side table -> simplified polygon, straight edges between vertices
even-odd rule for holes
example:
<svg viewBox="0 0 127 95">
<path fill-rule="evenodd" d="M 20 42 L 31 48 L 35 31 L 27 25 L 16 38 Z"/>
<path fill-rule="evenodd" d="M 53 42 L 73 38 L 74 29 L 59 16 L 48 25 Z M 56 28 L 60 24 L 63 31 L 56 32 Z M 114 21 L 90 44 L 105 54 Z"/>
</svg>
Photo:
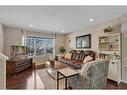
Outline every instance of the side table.
<svg viewBox="0 0 127 95">
<path fill-rule="evenodd" d="M 62 75 L 65 79 L 65 89 L 67 89 L 67 80 L 68 78 L 79 74 L 77 71 L 69 67 L 65 67 L 65 68 L 58 69 L 57 72 L 57 89 L 59 89 L 59 80 L 62 78 L 59 78 L 59 75 Z"/>
</svg>

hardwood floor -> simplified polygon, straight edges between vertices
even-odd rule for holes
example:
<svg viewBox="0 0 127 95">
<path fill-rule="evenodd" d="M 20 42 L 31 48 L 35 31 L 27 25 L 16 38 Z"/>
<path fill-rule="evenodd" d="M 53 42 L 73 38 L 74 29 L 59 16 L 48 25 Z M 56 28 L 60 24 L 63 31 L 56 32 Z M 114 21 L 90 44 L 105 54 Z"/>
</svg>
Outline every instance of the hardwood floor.
<svg viewBox="0 0 127 95">
<path fill-rule="evenodd" d="M 6 79 L 6 88 L 9 89 L 44 89 L 44 86 L 41 80 L 37 74 L 36 75 L 36 70 L 34 70 L 31 68 L 26 70 L 25 70 L 13 76 L 8 76 Z"/>
<path fill-rule="evenodd" d="M 36 75 L 36 70 L 35 70 L 31 68 L 26 70 L 25 70 L 13 76 L 11 76 L 7 77 L 6 82 L 6 88 L 9 89 L 44 89 L 44 86 L 41 80 L 37 74 Z M 118 86 L 117 83 L 110 80 L 106 81 L 108 82 L 107 89 L 127 89 L 127 84 L 123 83 L 120 83 Z M 38 69 L 42 69 L 40 68 L 35 68 Z"/>
</svg>

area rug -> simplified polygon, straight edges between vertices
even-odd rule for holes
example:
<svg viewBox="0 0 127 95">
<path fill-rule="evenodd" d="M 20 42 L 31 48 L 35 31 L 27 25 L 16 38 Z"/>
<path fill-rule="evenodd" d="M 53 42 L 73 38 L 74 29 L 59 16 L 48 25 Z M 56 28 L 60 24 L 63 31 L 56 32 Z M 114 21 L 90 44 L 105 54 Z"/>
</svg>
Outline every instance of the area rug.
<svg viewBox="0 0 127 95">
<path fill-rule="evenodd" d="M 57 80 L 52 77 L 47 73 L 45 69 L 41 69 L 36 71 L 38 75 L 42 81 L 45 87 L 45 89 L 50 89 L 48 90 L 53 89 L 57 89 Z M 65 87 L 65 79 L 64 78 L 60 80 L 59 81 L 59 89 L 64 89 Z"/>
</svg>

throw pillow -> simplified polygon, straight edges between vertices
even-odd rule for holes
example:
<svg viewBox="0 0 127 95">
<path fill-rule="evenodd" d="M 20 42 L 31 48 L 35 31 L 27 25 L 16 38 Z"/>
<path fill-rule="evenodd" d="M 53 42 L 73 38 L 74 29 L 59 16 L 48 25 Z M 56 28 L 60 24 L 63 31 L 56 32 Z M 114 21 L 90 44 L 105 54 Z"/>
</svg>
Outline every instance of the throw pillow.
<svg viewBox="0 0 127 95">
<path fill-rule="evenodd" d="M 86 56 L 83 62 L 84 63 L 86 63 L 93 60 L 94 59 L 90 56 Z"/>
<path fill-rule="evenodd" d="M 77 53 L 74 60 L 78 61 L 79 57 L 79 54 Z"/>
<path fill-rule="evenodd" d="M 67 54 L 65 54 L 64 58 L 71 59 L 71 55 L 73 54 L 69 53 Z"/>
<path fill-rule="evenodd" d="M 84 67 L 84 65 L 88 62 L 92 61 L 94 59 L 90 56 L 86 56 L 83 62 L 85 64 L 82 64 L 82 67 Z"/>
</svg>

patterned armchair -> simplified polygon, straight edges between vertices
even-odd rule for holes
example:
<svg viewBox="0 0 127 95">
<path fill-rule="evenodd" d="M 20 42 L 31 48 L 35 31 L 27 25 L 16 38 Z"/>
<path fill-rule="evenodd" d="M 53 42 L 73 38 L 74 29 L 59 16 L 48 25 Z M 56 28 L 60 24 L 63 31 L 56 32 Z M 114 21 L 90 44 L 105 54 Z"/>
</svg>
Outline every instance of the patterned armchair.
<svg viewBox="0 0 127 95">
<path fill-rule="evenodd" d="M 68 81 L 69 86 L 73 89 L 102 89 L 106 88 L 107 84 L 107 80 L 108 70 L 109 62 L 108 60 L 98 59 L 99 60 L 89 62 L 85 64 L 83 68 L 79 71 L 79 75 L 75 76 L 69 78 Z"/>
</svg>

